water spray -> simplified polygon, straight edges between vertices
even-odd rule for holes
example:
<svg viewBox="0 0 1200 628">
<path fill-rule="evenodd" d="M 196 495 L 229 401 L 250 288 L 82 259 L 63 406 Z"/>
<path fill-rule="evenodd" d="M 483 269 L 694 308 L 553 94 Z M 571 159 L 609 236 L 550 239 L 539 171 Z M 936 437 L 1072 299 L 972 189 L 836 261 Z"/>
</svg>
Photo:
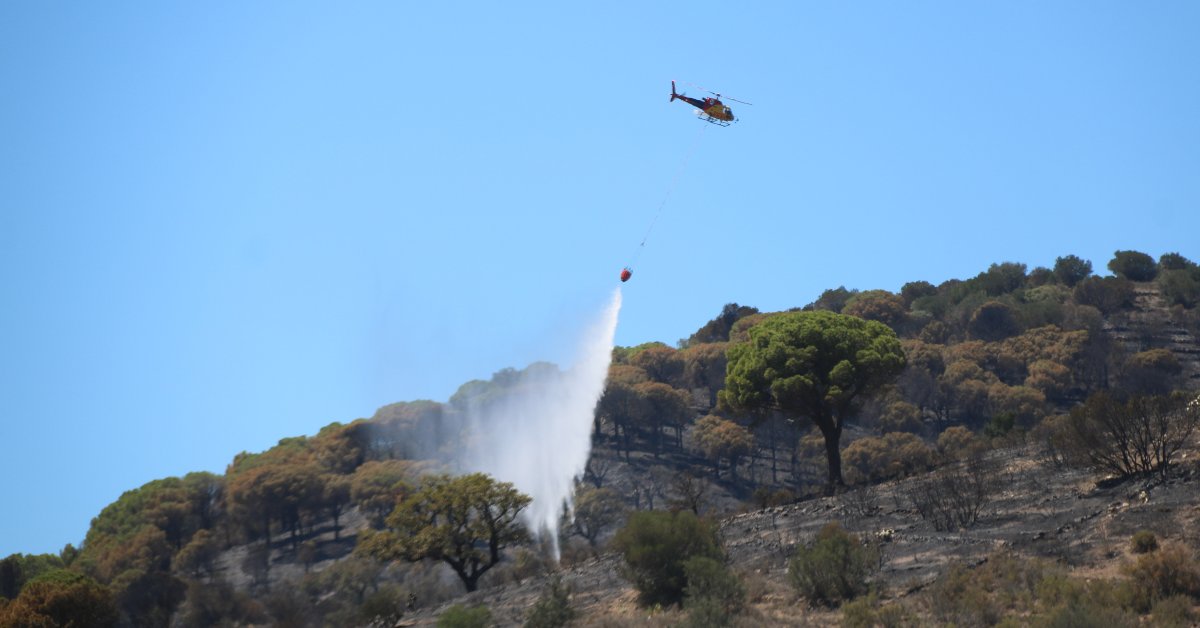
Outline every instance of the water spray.
<svg viewBox="0 0 1200 628">
<path fill-rule="evenodd" d="M 600 317 L 582 332 L 573 364 L 566 371 L 555 368 L 527 368 L 502 397 L 467 409 L 467 432 L 474 437 L 476 447 L 468 447 L 456 464 L 464 471 L 480 471 L 513 485 L 534 499 L 524 513 L 527 526 L 537 534 L 546 534 L 557 560 L 559 556 L 558 533 L 563 506 L 572 507 L 575 478 L 583 474 L 591 449 L 591 436 L 596 406 L 603 392 L 613 349 L 615 333 L 622 297 L 619 287 Z"/>
</svg>

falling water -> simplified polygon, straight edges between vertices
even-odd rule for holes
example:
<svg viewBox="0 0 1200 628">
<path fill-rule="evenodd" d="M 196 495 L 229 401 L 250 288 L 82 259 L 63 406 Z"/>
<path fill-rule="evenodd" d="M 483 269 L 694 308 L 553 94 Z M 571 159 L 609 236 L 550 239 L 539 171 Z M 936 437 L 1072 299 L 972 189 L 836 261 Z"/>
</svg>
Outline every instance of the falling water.
<svg viewBox="0 0 1200 628">
<path fill-rule="evenodd" d="M 564 502 L 571 505 L 575 477 L 582 474 L 590 454 L 592 426 L 596 405 L 604 389 L 621 302 L 621 291 L 617 288 L 604 312 L 581 333 L 573 364 L 564 371 L 549 365 L 535 365 L 520 372 L 520 381 L 509 387 L 501 398 L 468 409 L 467 426 L 474 441 L 460 450 L 471 454 L 461 457 L 457 465 L 464 470 L 485 472 L 500 480 L 513 483 L 517 489 L 534 499 L 524 512 L 528 527 L 538 534 L 548 534 L 556 559 L 559 553 L 557 532 Z"/>
</svg>

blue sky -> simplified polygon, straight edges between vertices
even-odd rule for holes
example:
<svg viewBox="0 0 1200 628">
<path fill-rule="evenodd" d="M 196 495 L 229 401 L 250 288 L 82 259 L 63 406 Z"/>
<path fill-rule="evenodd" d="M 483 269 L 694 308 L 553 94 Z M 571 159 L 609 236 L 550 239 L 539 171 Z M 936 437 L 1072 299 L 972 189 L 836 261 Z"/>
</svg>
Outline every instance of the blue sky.
<svg viewBox="0 0 1200 628">
<path fill-rule="evenodd" d="M 830 287 L 898 289 L 906 281 L 969 277 L 1000 260 L 1051 266 L 1058 255 L 1079 254 L 1101 271 L 1117 248 L 1200 257 L 1200 210 L 1200 5 L 1190 2 L 1088 2 L 1041 2 L 519 3 L 2 3 L 0 15 L 0 273 L 5 289 L 0 325 L 0 500 L 0 553 L 53 551 L 82 540 L 90 518 L 124 491 L 156 478 L 199 470 L 221 472 L 234 454 L 370 414 L 384 403 L 425 398 L 445 400 L 461 383 L 538 360 L 567 361 L 574 337 L 603 305 L 670 188 L 672 192 L 625 287 L 618 344 L 685 338 L 732 301 L 769 310 L 804 305 Z M 699 83 L 755 105 L 734 105 L 740 124 L 703 130 L 686 105 L 667 102 L 671 78 Z M 698 141 L 688 167 L 670 187 L 688 147 Z"/>
</svg>

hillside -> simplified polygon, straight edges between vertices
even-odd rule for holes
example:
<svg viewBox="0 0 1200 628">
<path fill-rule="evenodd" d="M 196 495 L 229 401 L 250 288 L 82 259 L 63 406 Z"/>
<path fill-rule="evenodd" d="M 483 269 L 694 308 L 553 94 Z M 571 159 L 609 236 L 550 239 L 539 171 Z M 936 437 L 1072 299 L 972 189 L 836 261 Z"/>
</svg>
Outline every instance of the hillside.
<svg viewBox="0 0 1200 628">
<path fill-rule="evenodd" d="M 732 303 L 675 348 L 659 342 L 615 349 L 595 415 L 589 469 L 573 489 L 583 527 L 564 525 L 558 564 L 546 540 L 507 545 L 473 591 L 444 562 L 403 560 L 415 552 L 397 528 L 434 477 L 454 470 L 447 455 L 487 446 L 471 428 L 470 410 L 499 403 L 529 383 L 529 373 L 558 372 L 554 365 L 538 364 L 464 384 L 448 402 L 408 401 L 381 407 L 372 418 L 328 425 L 315 435 L 284 438 L 268 452 L 238 454 L 223 474 L 199 473 L 155 480 L 128 492 L 96 516 L 83 544 L 54 555 L 13 555 L 0 562 L 0 627 L 37 614 L 29 585 L 50 577 L 63 595 L 86 597 L 86 608 L 110 609 L 120 626 L 430 625 L 452 606 L 484 604 L 499 625 L 519 625 L 555 576 L 569 586 L 583 625 L 669 625 L 691 612 L 641 607 L 610 541 L 635 512 L 692 511 L 715 523 L 731 569 L 749 599 L 733 624 L 826 625 L 843 613 L 893 613 L 915 623 L 989 624 L 956 603 L 973 595 L 992 611 L 1038 617 L 1063 611 L 1062 600 L 1039 597 L 1037 582 L 1058 577 L 1072 591 L 1088 578 L 1127 588 L 1130 536 L 1151 529 L 1164 546 L 1194 550 L 1197 456 L 1192 407 L 1171 391 L 1200 391 L 1200 267 L 1181 256 L 1118 251 L 1108 266 L 1114 276 L 1096 276 L 1090 262 L 1066 255 L 1051 269 L 1001 262 L 969 279 L 905 284 L 899 292 L 832 288 L 805 306 L 778 313 Z M 777 403 L 755 408 L 730 401 L 727 387 L 754 337 L 794 324 L 837 327 L 839 333 L 868 333 L 891 366 L 857 398 L 846 401 L 834 444 L 845 486 L 834 480 L 827 436 L 804 415 Z M 879 553 L 870 579 L 874 596 L 839 606 L 815 604 L 791 586 L 787 562 L 834 522 Z M 1103 449 L 1122 439 L 1103 427 L 1106 419 L 1150 416 L 1160 406 L 1170 443 L 1129 444 L 1107 463 Z M 955 581 L 965 568 L 1012 570 L 1008 556 L 1019 557 L 1028 573 L 988 575 L 1033 583 L 1001 602 Z M 1131 619 L 1166 616 L 1167 611 L 1128 601 L 1122 605 L 1096 602 L 1083 610 Z M 1140 445 L 1147 460 L 1120 461 Z M 818 352 L 816 341 L 795 350 Z"/>
<path fill-rule="evenodd" d="M 788 583 L 787 564 L 792 548 L 810 541 L 822 527 L 831 521 L 878 543 L 881 550 L 880 569 L 874 580 L 883 601 L 910 604 L 922 618 L 921 624 L 938 623 L 929 613 L 924 595 L 951 564 L 977 566 L 996 556 L 1043 559 L 1064 565 L 1073 578 L 1111 578 L 1119 575 L 1122 566 L 1133 562 L 1129 539 L 1139 530 L 1152 530 L 1162 542 L 1191 543 L 1200 529 L 1200 470 L 1196 457 L 1200 450 L 1193 442 L 1182 465 L 1167 479 L 1151 481 L 1100 482 L 1083 471 L 1064 471 L 1040 458 L 1038 448 L 1028 444 L 994 451 L 989 458 L 1002 482 L 988 501 L 977 524 L 966 530 L 940 531 L 913 508 L 909 495 L 918 478 L 884 483 L 838 497 L 817 498 L 723 517 L 719 525 L 733 568 L 754 582 L 751 609 L 747 612 L 746 625 L 826 625 L 839 622 L 839 614 L 824 609 L 806 609 Z M 604 554 L 553 573 L 573 588 L 573 601 L 588 619 L 582 625 L 669 625 L 681 618 L 677 613 L 649 619 L 636 605 L 634 588 L 620 576 L 620 556 Z M 519 625 L 551 578 L 545 575 L 453 600 L 458 603 L 487 605 L 500 625 Z M 432 625 L 445 605 L 409 615 L 403 625 Z"/>
</svg>

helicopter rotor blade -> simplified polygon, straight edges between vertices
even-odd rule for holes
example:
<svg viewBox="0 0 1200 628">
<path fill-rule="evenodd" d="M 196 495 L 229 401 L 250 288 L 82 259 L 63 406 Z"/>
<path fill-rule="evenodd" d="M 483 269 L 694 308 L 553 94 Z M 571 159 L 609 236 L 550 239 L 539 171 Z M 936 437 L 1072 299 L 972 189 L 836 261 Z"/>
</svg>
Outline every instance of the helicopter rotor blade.
<svg viewBox="0 0 1200 628">
<path fill-rule="evenodd" d="M 723 97 L 720 93 L 709 90 L 703 87 L 696 84 L 685 81 L 681 81 L 684 83 L 691 86 L 699 89 L 708 93 L 712 94 L 718 98 L 716 99 L 720 99 Z M 725 96 L 724 99 L 752 106 L 753 104 L 748 102 Z"/>
</svg>

